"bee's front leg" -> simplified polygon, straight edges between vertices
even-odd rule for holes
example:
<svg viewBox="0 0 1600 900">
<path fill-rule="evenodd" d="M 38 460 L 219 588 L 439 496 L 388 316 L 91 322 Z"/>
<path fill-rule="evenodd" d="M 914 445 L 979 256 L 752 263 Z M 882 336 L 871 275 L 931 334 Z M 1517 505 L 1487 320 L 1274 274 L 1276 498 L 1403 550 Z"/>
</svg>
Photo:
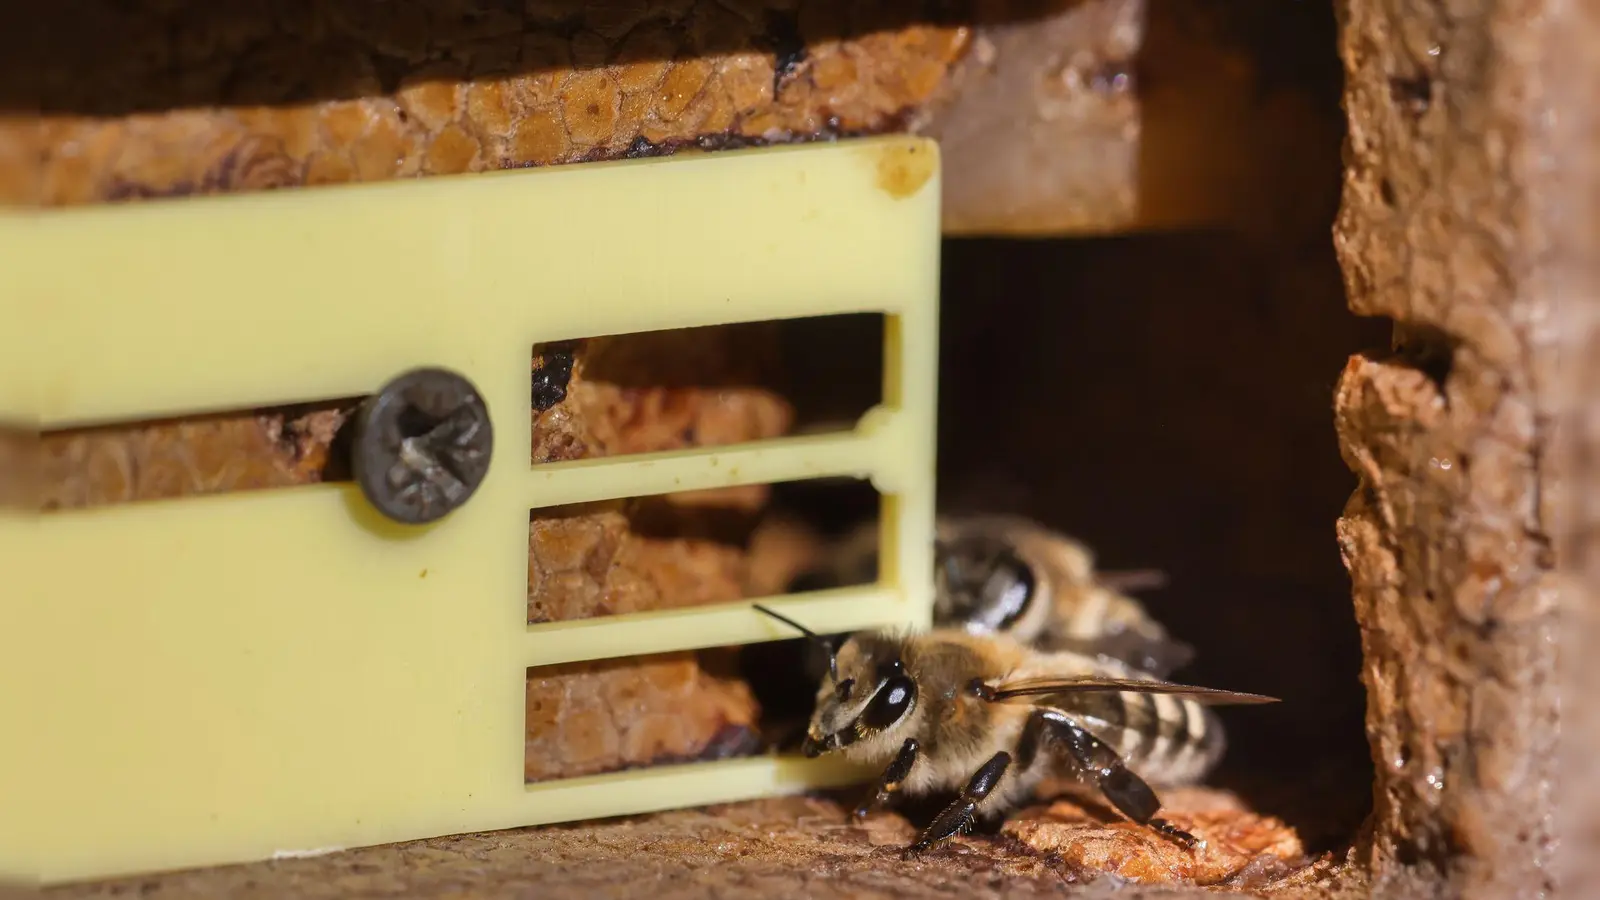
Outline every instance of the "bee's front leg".
<svg viewBox="0 0 1600 900">
<path fill-rule="evenodd" d="M 1011 764 L 1012 755 L 1001 750 L 988 760 L 971 778 L 957 799 L 943 810 L 925 830 L 916 842 L 905 850 L 903 855 L 909 858 L 925 851 L 934 845 L 958 833 L 970 829 L 974 819 L 977 805 L 989 795 Z"/>
<path fill-rule="evenodd" d="M 902 785 L 908 777 L 919 755 L 920 747 L 915 738 L 908 738 L 898 753 L 880 777 L 874 793 L 864 798 L 854 809 L 852 814 L 855 819 L 864 819 L 872 809 L 885 803 Z"/>
</svg>

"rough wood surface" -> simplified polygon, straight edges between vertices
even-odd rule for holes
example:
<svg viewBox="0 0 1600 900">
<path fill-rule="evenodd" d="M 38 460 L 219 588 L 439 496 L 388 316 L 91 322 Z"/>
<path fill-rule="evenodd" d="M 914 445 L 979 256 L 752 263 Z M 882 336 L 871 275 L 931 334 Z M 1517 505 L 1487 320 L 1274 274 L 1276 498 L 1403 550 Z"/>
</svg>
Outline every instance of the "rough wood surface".
<svg viewBox="0 0 1600 900">
<path fill-rule="evenodd" d="M 944 167 L 943 221 L 946 234 L 1030 234 L 1100 232 L 1129 227 L 1137 219 L 1139 204 L 1140 101 L 1134 67 L 1146 27 L 1147 5 L 1143 0 L 1094 0 L 1069 4 L 1013 3 L 989 2 L 992 25 L 975 29 L 971 50 L 954 69 L 949 85 L 928 115 L 922 131 L 940 141 Z M 1000 8 L 1058 6 L 1039 17 L 1004 16 Z"/>
<path fill-rule="evenodd" d="M 1577 149 L 1553 143 L 1556 121 L 1589 101 L 1577 101 L 1564 82 L 1595 84 L 1595 69 L 1557 51 L 1561 29 L 1586 27 L 1574 4 L 1483 1 L 1449 6 L 1400 0 L 1358 0 L 1346 6 L 1341 47 L 1349 76 L 1345 99 L 1350 122 L 1343 209 L 1334 234 L 1353 311 L 1394 320 L 1394 351 L 1352 358 L 1338 387 L 1336 409 L 1342 452 L 1362 481 L 1339 524 L 1340 541 L 1354 584 L 1369 701 L 1368 728 L 1378 772 L 1371 852 L 1377 873 L 1397 884 L 1428 877 L 1447 897 L 1541 897 L 1553 890 L 1554 817 L 1558 796 L 1557 620 L 1562 600 L 1551 508 L 1567 479 L 1553 453 L 1554 370 L 1559 361 L 1563 314 L 1547 274 L 1572 239 L 1552 167 Z M 1596 38 L 1592 16 L 1579 42 Z"/>
<path fill-rule="evenodd" d="M 786 798 L 582 824 L 459 836 L 350 851 L 333 855 L 148 877 L 58 889 L 56 896 L 85 898 L 136 895 L 160 899 L 225 897 L 249 900 L 293 896 L 307 900 L 345 896 L 439 898 L 537 897 L 546 900 L 650 896 L 666 900 L 699 900 L 703 898 L 828 896 L 893 900 L 1063 896 L 1145 898 L 1276 896 L 1330 896 L 1318 866 L 1305 867 L 1295 837 L 1277 822 L 1242 811 L 1225 795 L 1196 791 L 1173 797 L 1174 820 L 1211 839 L 1209 848 L 1196 856 L 1066 803 L 1021 813 L 1001 834 L 965 836 L 917 861 L 902 861 L 898 851 L 916 835 L 912 824 L 895 813 L 877 813 L 861 825 L 847 824 L 846 807 L 826 799 Z M 1193 890 L 1198 883 L 1216 885 L 1211 891 Z"/>
<path fill-rule="evenodd" d="M 20 110 L 41 102 L 45 115 L 42 135 L 22 116 L 0 122 L 0 148 L 43 143 L 43 158 L 0 152 L 22 168 L 0 177 L 7 202 L 66 205 L 145 197 L 234 192 L 647 155 L 682 145 L 711 147 L 887 130 L 931 98 L 967 41 L 966 27 L 929 24 L 919 4 L 686 0 L 593 3 L 406 0 L 402 2 L 169 2 L 149 7 L 85 0 L 53 7 L 34 24 L 41 41 L 8 57 L 3 70 L 42 90 L 42 97 L 9 97 Z"/>
<path fill-rule="evenodd" d="M 1549 76 L 1549 104 L 1560 112 L 1543 123 L 1551 145 L 1578 149 L 1546 160 L 1543 172 L 1545 209 L 1552 222 L 1547 266 L 1541 273 L 1556 303 L 1564 346 L 1551 370 L 1550 405 L 1558 430 L 1554 470 L 1565 475 L 1565 484 L 1557 482 L 1551 502 L 1558 566 L 1564 577 L 1562 594 L 1561 691 L 1580 702 L 1567 703 L 1561 745 L 1561 806 L 1554 812 L 1560 841 L 1555 868 L 1556 882 L 1566 897 L 1600 897 L 1600 768 L 1593 764 L 1595 749 L 1600 747 L 1600 705 L 1582 702 L 1600 681 L 1600 537 L 1600 255 L 1594 252 L 1600 241 L 1600 107 L 1592 102 L 1591 86 L 1600 82 L 1600 5 L 1580 5 L 1545 23 L 1546 51 L 1539 57 Z"/>
<path fill-rule="evenodd" d="M 1249 60 L 1229 52 L 1214 29 L 1185 30 L 1179 40 L 1201 54 L 1139 53 L 1147 22 L 1169 14 L 1140 0 L 766 0 L 606 0 L 600 3 L 328 0 L 264 7 L 239 0 L 216 3 L 171 2 L 135 10 L 104 0 L 54 4 L 31 23 L 32 44 L 0 56 L 0 203 L 53 206 L 409 177 L 811 140 L 898 130 L 926 132 L 945 143 L 946 224 L 953 232 L 1067 233 L 1210 221 L 1224 209 L 1230 185 L 1257 164 L 1240 141 L 1208 149 L 1217 132 L 1195 129 L 1204 115 L 1260 105 L 1248 88 Z M 1148 157 L 1140 136 L 1146 128 L 1184 139 L 1185 151 Z M 7 93 L 7 83 L 30 85 L 39 95 Z M 1206 9 L 1202 18 L 1223 21 L 1234 14 Z"/>
<path fill-rule="evenodd" d="M 984 0 L 970 47 L 919 127 L 940 140 L 945 165 L 944 228 L 947 235 L 1078 235 L 1221 226 L 1295 232 L 1321 213 L 1321 187 L 1306 183 L 1307 174 L 1336 166 L 1340 121 L 1304 76 L 1319 72 L 1332 53 L 1319 10 L 1268 3 L 1219 3 L 1214 0 L 1095 0 L 1066 4 L 1029 3 L 1024 0 Z"/>
</svg>

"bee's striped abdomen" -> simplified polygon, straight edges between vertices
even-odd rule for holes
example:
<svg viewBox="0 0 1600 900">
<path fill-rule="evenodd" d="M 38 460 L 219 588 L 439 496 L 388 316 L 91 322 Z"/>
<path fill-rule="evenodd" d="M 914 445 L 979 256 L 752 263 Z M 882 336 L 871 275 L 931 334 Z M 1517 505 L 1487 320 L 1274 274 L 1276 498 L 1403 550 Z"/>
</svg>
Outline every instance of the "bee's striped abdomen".
<svg viewBox="0 0 1600 900">
<path fill-rule="evenodd" d="M 1225 745 L 1221 724 L 1213 712 L 1199 703 L 1165 694 L 1128 692 L 1089 698 L 1075 712 L 1116 749 L 1127 765 L 1144 779 L 1154 784 L 1171 785 L 1192 783 L 1205 776 L 1220 758 Z"/>
<path fill-rule="evenodd" d="M 1128 761 L 1151 783 L 1172 785 L 1192 783 L 1202 778 L 1219 759 L 1223 745 L 1223 733 L 1221 723 L 1210 709 L 1189 699 L 1157 694 L 1147 695 L 1157 713 L 1158 722 L 1153 730 L 1155 735 L 1142 759 Z"/>
</svg>

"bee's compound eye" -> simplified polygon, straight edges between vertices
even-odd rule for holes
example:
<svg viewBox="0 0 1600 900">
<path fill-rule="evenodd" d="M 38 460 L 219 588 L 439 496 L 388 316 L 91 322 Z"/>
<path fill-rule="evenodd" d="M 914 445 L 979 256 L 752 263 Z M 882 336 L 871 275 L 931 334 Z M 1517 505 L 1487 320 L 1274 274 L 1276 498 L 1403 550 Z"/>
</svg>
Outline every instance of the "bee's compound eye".
<svg viewBox="0 0 1600 900">
<path fill-rule="evenodd" d="M 916 690 L 915 683 L 907 677 L 899 676 L 886 680 L 879 689 L 862 714 L 862 723 L 869 728 L 882 729 L 891 726 L 903 716 L 912 704 Z"/>
<path fill-rule="evenodd" d="M 846 679 L 837 684 L 836 695 L 837 699 L 842 702 L 848 700 L 855 683 L 855 679 Z"/>
</svg>

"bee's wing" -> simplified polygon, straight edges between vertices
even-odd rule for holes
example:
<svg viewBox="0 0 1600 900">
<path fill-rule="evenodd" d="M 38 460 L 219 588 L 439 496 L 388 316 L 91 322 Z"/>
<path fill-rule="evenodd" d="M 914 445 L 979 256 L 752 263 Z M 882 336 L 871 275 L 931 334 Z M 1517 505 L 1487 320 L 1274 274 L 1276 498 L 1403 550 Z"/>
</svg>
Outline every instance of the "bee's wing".
<svg viewBox="0 0 1600 900">
<path fill-rule="evenodd" d="M 1192 646 L 1169 637 L 1154 638 L 1129 631 L 1087 639 L 1051 635 L 1041 641 L 1041 649 L 1066 651 L 1088 656 L 1107 656 L 1160 679 L 1164 679 L 1173 671 L 1186 665 L 1194 659 L 1195 652 Z"/>
<path fill-rule="evenodd" d="M 1085 677 L 1046 677 L 1005 681 L 995 684 L 986 685 L 985 698 L 992 702 L 999 702 L 1015 698 L 1031 696 L 1113 692 L 1166 694 L 1179 696 L 1207 705 L 1243 705 L 1279 702 L 1277 698 L 1260 695 L 1178 684 L 1158 680 L 1138 679 L 1124 679 L 1089 676 Z"/>
<path fill-rule="evenodd" d="M 1168 576 L 1164 571 L 1157 569 L 1139 569 L 1135 570 L 1103 570 L 1097 573 L 1095 578 L 1103 586 L 1119 592 L 1128 593 L 1162 589 L 1168 585 Z"/>
</svg>

